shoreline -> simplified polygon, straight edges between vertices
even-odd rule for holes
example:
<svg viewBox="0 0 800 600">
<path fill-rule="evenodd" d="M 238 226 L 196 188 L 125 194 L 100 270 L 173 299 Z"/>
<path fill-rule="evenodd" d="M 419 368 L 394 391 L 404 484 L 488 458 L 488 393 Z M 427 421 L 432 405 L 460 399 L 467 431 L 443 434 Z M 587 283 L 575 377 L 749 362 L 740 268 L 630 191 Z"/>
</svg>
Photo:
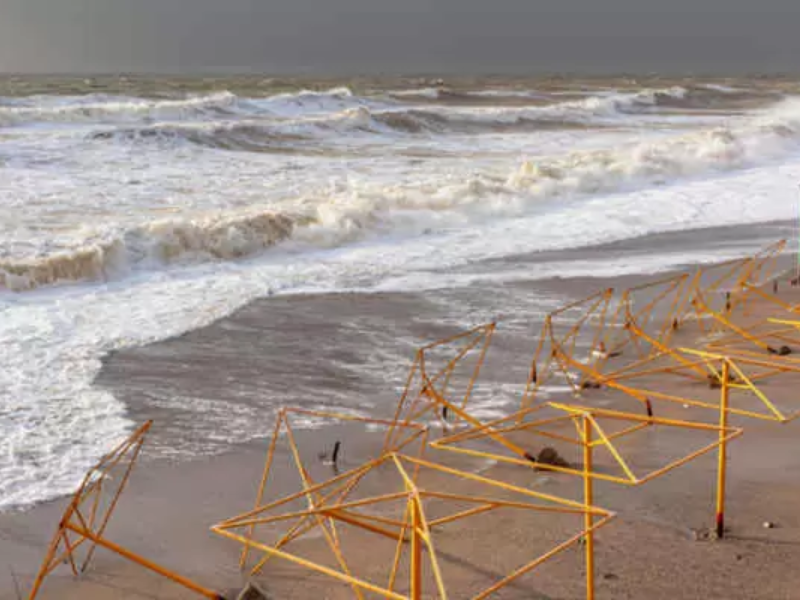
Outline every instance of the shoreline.
<svg viewBox="0 0 800 600">
<path fill-rule="evenodd" d="M 241 381 L 256 382 L 247 392 L 256 397 L 269 393 L 268 374 L 291 373 L 291 380 L 272 384 L 304 401 L 334 407 L 339 394 L 365 396 L 373 405 L 363 408 L 372 415 L 376 407 L 393 408 L 396 397 L 391 384 L 379 388 L 352 365 L 363 365 L 371 350 L 361 338 L 357 347 L 340 343 L 347 337 L 368 331 L 389 324 L 396 344 L 382 359 L 388 363 L 407 353 L 403 367 L 410 363 L 412 340 L 433 340 L 461 327 L 445 318 L 447 305 L 427 292 L 274 297 L 256 301 L 212 325 L 169 340 L 107 356 L 95 385 L 110 386 L 115 394 L 123 387 L 131 398 L 153 389 L 202 389 L 206 397 L 215 395 L 214 386 L 227 382 L 229 368 Z M 640 490 L 643 500 L 633 500 L 620 488 L 605 489 L 597 504 L 623 514 L 599 535 L 598 561 L 616 577 L 601 580 L 601 592 L 615 598 L 690 598 L 695 596 L 665 596 L 656 579 L 646 597 L 636 569 L 652 569 L 654 560 L 663 585 L 689 555 L 709 569 L 707 598 L 789 598 L 781 595 L 747 596 L 754 588 L 731 589 L 724 579 L 734 576 L 739 554 L 746 551 L 748 564 L 759 563 L 752 584 L 765 585 L 770 564 L 749 556 L 764 537 L 758 519 L 778 521 L 782 525 L 767 536 L 770 562 L 796 560 L 800 551 L 800 525 L 786 501 L 799 488 L 774 482 L 774 477 L 749 463 L 746 471 L 758 474 L 784 502 L 769 501 L 764 509 L 758 507 L 758 492 L 746 477 L 737 473 L 731 484 L 732 512 L 745 511 L 760 515 L 753 520 L 734 518 L 734 532 L 744 538 L 731 544 L 691 544 L 685 547 L 690 528 L 709 524 L 705 508 L 686 508 L 684 496 L 704 496 L 700 491 L 675 489 L 657 481 Z M 262 439 L 241 444 L 214 455 L 186 460 L 163 457 L 140 462 L 108 535 L 154 559 L 221 590 L 238 586 L 242 579 L 236 567 L 237 546 L 210 534 L 208 525 L 251 507 L 266 445 Z M 67 569 L 57 571 L 41 598 L 189 598 L 179 587 L 152 577 L 106 553 L 98 553 L 94 567 L 81 582 L 73 581 Z M 14 576 L 26 590 L 65 503 L 63 499 L 40 505 L 25 513 L 0 514 L 0 563 L 7 562 L 16 575 L 0 571 L 0 600 L 14 599 Z M 532 348 L 531 337 L 539 326 L 516 314 L 508 328 L 498 332 L 485 373 L 490 387 L 513 381 L 522 384 Z M 513 295 L 532 287 L 539 302 L 543 288 L 560 301 L 613 280 L 589 278 L 581 280 L 555 280 L 511 284 Z M 762 454 L 761 443 L 770 443 L 785 454 L 792 441 L 787 427 L 778 436 L 769 428 L 750 426 L 743 440 L 752 439 L 749 452 Z M 543 598 L 572 598 L 578 588 L 564 584 L 564 565 L 541 577 Z M 152 436 L 155 448 L 165 447 L 187 421 L 174 410 L 161 415 L 174 422 Z M 286 568 L 287 578 L 277 588 L 283 597 L 309 598 L 316 581 L 301 586 Z M 662 481 L 705 482 L 709 465 L 700 463 Z M 135 420 L 158 416 L 159 405 L 125 400 Z M 541 484 L 548 493 L 569 493 L 575 483 L 545 476 Z M 475 289 L 445 290 L 444 299 L 470 300 L 481 309 Z M 622 549 L 625 543 L 635 544 L 634 566 L 616 562 L 613 551 Z M 240 344 L 225 362 L 223 331 L 250 344 Z M 314 350 L 327 368 L 303 371 L 300 364 Z M 179 375 L 164 368 L 172 362 L 193 364 L 197 369 Z M 627 285 L 652 279 L 650 275 L 620 277 L 614 282 Z M 242 357 L 243 347 L 259 358 L 246 365 L 229 364 Z M 721 564 L 713 567 L 697 546 L 708 546 Z M 294 363 L 270 363 L 292 346 Z M 301 335 L 303 331 L 329 333 L 328 346 L 320 345 L 318 337 Z M 301 316 L 299 323 L 287 324 L 278 307 Z M 262 416 L 266 406 L 254 403 L 246 407 L 261 414 L 268 431 L 273 421 Z M 664 515 L 677 512 L 688 525 L 675 527 Z M 643 506 L 650 501 L 660 506 L 654 523 Z M 284 345 L 263 333 L 283 327 Z M 273 355 L 259 355 L 258 339 L 271 346 Z M 216 360 L 196 360 L 211 347 L 217 351 Z M 800 471 L 800 459 L 787 461 L 783 470 Z M 394 373 L 379 372 L 374 379 L 396 381 Z M 319 391 L 333 385 L 337 394 L 320 398 Z M 737 460 L 742 440 L 732 445 L 732 462 Z M 474 535 L 496 536 L 491 527 Z M 714 585 L 723 587 L 727 596 L 715 595 Z M 771 546 L 776 534 L 786 541 Z M 244 404 L 251 400 L 235 390 Z M 302 434 L 312 438 L 320 434 L 312 431 Z M 497 299 L 483 298 L 484 306 Z"/>
<path fill-rule="evenodd" d="M 500 318 L 501 322 L 484 370 L 484 378 L 508 389 L 486 404 L 510 404 L 526 380 L 534 343 L 545 314 L 561 305 L 607 287 L 623 288 L 697 267 L 691 263 L 679 268 L 614 276 L 586 276 L 512 281 L 498 285 L 489 280 L 465 286 L 419 291 L 353 291 L 277 295 L 257 299 L 209 325 L 155 343 L 107 353 L 93 386 L 113 394 L 128 407 L 128 416 L 136 422 L 164 417 L 175 424 L 162 437 L 155 431 L 150 442 L 174 454 L 176 444 L 186 448 L 175 457 L 182 460 L 197 454 L 215 454 L 233 445 L 252 443 L 270 432 L 276 409 L 282 405 L 306 408 L 352 408 L 370 416 L 388 417 L 393 409 L 418 346 Z M 573 250 L 553 251 L 515 257 L 510 260 L 523 266 L 541 263 L 598 262 L 625 256 L 657 255 L 663 253 L 749 243 L 756 249 L 787 233 L 793 224 L 777 222 L 759 226 L 707 229 L 699 242 L 695 231 L 661 234 Z M 477 267 L 491 269 L 493 261 L 486 261 Z M 251 427 L 257 420 L 265 425 Z"/>
</svg>

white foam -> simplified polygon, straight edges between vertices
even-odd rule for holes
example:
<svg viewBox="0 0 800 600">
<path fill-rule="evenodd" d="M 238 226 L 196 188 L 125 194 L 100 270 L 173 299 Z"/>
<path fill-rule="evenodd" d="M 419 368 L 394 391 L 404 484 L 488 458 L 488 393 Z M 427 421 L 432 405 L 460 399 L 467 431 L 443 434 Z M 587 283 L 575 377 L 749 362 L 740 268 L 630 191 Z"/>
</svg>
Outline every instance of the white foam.
<svg viewBox="0 0 800 600">
<path fill-rule="evenodd" d="M 348 109 L 374 105 L 372 100 L 357 96 L 347 87 L 338 87 L 323 91 L 302 90 L 295 93 L 280 94 L 261 99 L 249 98 L 248 103 L 271 114 L 286 117 L 296 117 L 304 115 L 309 115 L 340 112 Z"/>
<path fill-rule="evenodd" d="M 388 95 L 401 98 L 406 97 L 416 97 L 432 99 L 437 99 L 440 95 L 440 89 L 433 87 L 402 90 L 393 90 L 388 92 Z"/>
<path fill-rule="evenodd" d="M 114 281 L 114 271 L 103 271 L 104 282 L 36 290 L 16 295 L 0 292 L 0 480 L 0 508 L 41 501 L 71 490 L 88 466 L 131 426 L 120 402 L 92 385 L 105 352 L 159 340 L 212 322 L 254 298 L 268 294 L 431 289 L 562 276 L 596 276 L 658 270 L 681 263 L 723 258 L 750 250 L 746 245 L 703 253 L 677 252 L 631 258 L 534 263 L 523 267 L 510 260 L 482 266 L 484 260 L 627 239 L 652 233 L 795 218 L 800 161 L 795 155 L 797 107 L 791 103 L 728 125 L 727 133 L 702 131 L 665 140 L 665 132 L 636 131 L 610 134 L 589 131 L 509 137 L 483 137 L 487 153 L 447 137 L 429 140 L 427 148 L 454 153 L 424 161 L 388 152 L 358 157 L 233 154 L 200 147 L 165 148 L 86 142 L 87 129 L 17 129 L 7 151 L 25 157 L 0 165 L 0 261 L 35 260 L 120 239 L 125 245 L 125 276 Z M 248 225 L 252 216 L 280 213 L 294 219 L 292 239 L 274 247 Z M 243 413 L 218 430 L 221 444 L 263 435 L 269 424 Z M 553 157 L 557 145 L 574 143 L 607 149 Z M 205 407 L 211 420 L 223 408 L 210 401 Z M 520 154 L 537 158 L 520 169 Z M 158 248 L 185 248 L 166 257 Z M 486 403 L 487 416 L 503 408 Z"/>
<path fill-rule="evenodd" d="M 4 430 L 0 444 L 4 477 L 0 480 L 1 506 L 37 501 L 67 491 L 102 450 L 128 429 L 123 407 L 107 394 L 91 386 L 101 356 L 110 349 L 137 345 L 190 330 L 221 317 L 252 298 L 268 293 L 315 292 L 352 288 L 352 280 L 362 282 L 356 289 L 407 289 L 470 284 L 481 278 L 442 280 L 429 273 L 433 264 L 441 270 L 482 257 L 501 256 L 529 250 L 567 246 L 661 231 L 715 224 L 768 221 L 792 216 L 795 197 L 789 185 L 800 173 L 800 163 L 788 169 L 767 169 L 723 181 L 696 183 L 677 190 L 651 190 L 644 199 L 661 209 L 656 213 L 642 207 L 640 194 L 604 198 L 569 210 L 480 229 L 471 229 L 399 246 L 361 246 L 326 256 L 298 256 L 239 266 L 231 264 L 166 278 L 151 276 L 119 285 L 32 294 L 28 297 L 4 298 L 0 326 L 0 352 L 5 369 L 0 372 Z M 553 276 L 554 269 L 562 276 L 599 274 L 597 261 L 572 263 L 569 271 L 552 268 L 532 269 L 530 278 Z M 646 258 L 650 269 L 699 258 L 689 254 Z M 623 259 L 606 265 L 607 274 L 635 271 L 642 266 Z M 252 431 L 237 431 L 239 439 L 263 434 L 263 428 L 256 424 Z M 502 280 L 498 270 L 488 277 Z M 403 275 L 417 270 L 418 276 Z"/>
<path fill-rule="evenodd" d="M 383 178 L 364 184 L 354 180 L 316 194 L 287 199 L 276 205 L 247 205 L 236 211 L 148 221 L 129 225 L 96 229 L 81 222 L 78 243 L 59 252 L 39 251 L 38 256 L 0 261 L 0 287 L 21 290 L 62 281 L 116 278 L 144 268 L 160 268 L 166 265 L 239 259 L 260 253 L 286 239 L 299 249 L 339 246 L 389 233 L 404 236 L 511 217 L 526 217 L 544 210 L 559 211 L 559 205 L 583 196 L 632 189 L 652 190 L 651 186 L 757 166 L 791 154 L 800 148 L 800 102 L 792 101 L 727 127 L 694 132 L 601 150 L 582 151 L 556 157 L 525 161 L 517 171 L 506 177 L 488 170 L 450 179 L 435 173 L 429 179 L 398 185 Z M 644 199 L 629 214 L 651 210 Z"/>
</svg>

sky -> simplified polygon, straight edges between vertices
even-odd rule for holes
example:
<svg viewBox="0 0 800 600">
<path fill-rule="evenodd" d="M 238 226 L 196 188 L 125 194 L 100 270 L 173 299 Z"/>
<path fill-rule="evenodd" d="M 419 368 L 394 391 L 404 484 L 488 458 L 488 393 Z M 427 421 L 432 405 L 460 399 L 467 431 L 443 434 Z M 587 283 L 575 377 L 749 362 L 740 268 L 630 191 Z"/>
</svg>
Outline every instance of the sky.
<svg viewBox="0 0 800 600">
<path fill-rule="evenodd" d="M 0 72 L 158 72 L 181 73 L 226 71 L 322 74 L 434 73 L 713 73 L 800 72 L 800 0 L 539 0 L 0 0 Z"/>
</svg>

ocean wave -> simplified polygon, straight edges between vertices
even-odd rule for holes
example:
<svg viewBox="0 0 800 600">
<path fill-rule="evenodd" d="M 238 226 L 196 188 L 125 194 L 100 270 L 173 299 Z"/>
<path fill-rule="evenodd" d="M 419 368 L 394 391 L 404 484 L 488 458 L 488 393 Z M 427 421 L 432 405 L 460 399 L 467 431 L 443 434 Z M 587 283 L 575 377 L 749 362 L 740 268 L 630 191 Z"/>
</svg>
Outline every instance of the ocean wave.
<svg viewBox="0 0 800 600">
<path fill-rule="evenodd" d="M 35 96 L 24 98 L 0 98 L 0 127 L 40 123 L 152 124 L 164 121 L 188 122 L 227 119 L 273 118 L 277 120 L 328 117 L 362 109 L 378 113 L 406 113 L 427 118 L 446 118 L 456 124 L 480 122 L 523 123 L 559 118 L 568 120 L 631 115 L 659 109 L 717 109 L 749 107 L 781 97 L 773 91 L 698 84 L 690 86 L 632 91 L 609 91 L 563 101 L 563 97 L 534 91 L 513 89 L 457 90 L 434 88 L 389 92 L 383 98 L 358 96 L 345 86 L 322 91 L 304 90 L 259 98 L 244 97 L 225 91 L 183 98 L 153 99 L 97 94 L 82 96 Z"/>
<path fill-rule="evenodd" d="M 186 123 L 174 122 L 99 131 L 89 136 L 96 140 L 112 140 L 126 142 L 187 142 L 214 148 L 248 150 L 275 147 L 285 147 L 292 142 L 362 133 L 381 135 L 412 134 L 469 134 L 530 131 L 601 126 L 627 112 L 634 112 L 638 106 L 652 106 L 656 100 L 654 95 L 635 94 L 626 96 L 593 97 L 585 100 L 563 102 L 540 107 L 478 109 L 457 109 L 433 107 L 372 108 L 367 106 L 350 107 L 338 112 L 294 118 L 257 118 Z"/>
<path fill-rule="evenodd" d="M 710 83 L 706 84 L 700 83 L 659 89 L 647 89 L 636 91 L 611 91 L 578 98 L 572 103 L 597 104 L 606 104 L 612 109 L 626 114 L 640 110 L 649 110 L 655 108 L 694 109 L 725 109 L 748 108 L 758 104 L 777 101 L 783 96 L 778 91 L 755 88 L 734 87 Z M 443 87 L 402 90 L 389 92 L 390 97 L 408 102 L 428 104 L 463 105 L 547 105 L 564 95 L 532 90 L 506 89 L 472 90 L 455 90 Z M 569 96 L 580 95 L 579 91 L 570 91 Z"/>
<path fill-rule="evenodd" d="M 511 186 L 548 198 L 579 194 L 590 194 L 622 190 L 644 184 L 663 184 L 682 179 L 720 171 L 727 171 L 765 163 L 800 149 L 800 100 L 787 100 L 767 111 L 728 127 L 719 127 L 619 148 L 570 154 L 563 157 L 538 161 L 525 161 L 509 181 Z"/>
<path fill-rule="evenodd" d="M 759 165 L 800 149 L 800 100 L 785 102 L 735 126 L 717 128 L 599 151 L 585 151 L 523 163 L 511 173 L 481 172 L 469 178 L 448 178 L 407 186 L 359 186 L 355 183 L 301 196 L 277 209 L 259 210 L 254 207 L 240 213 L 216 215 L 200 219 L 179 219 L 158 221 L 113 234 L 101 235 L 73 250 L 34 258 L 0 260 L 0 287 L 20 291 L 60 282 L 116 279 L 137 270 L 207 262 L 235 260 L 259 254 L 279 243 L 294 242 L 305 248 L 335 247 L 370 236 L 388 233 L 418 235 L 436 227 L 520 215 L 540 202 L 635 190 L 696 177 Z"/>
<path fill-rule="evenodd" d="M 324 137 L 337 138 L 355 133 L 378 134 L 392 133 L 393 127 L 388 119 L 386 124 L 382 123 L 380 117 L 376 118 L 367 107 L 349 109 L 329 115 L 290 119 L 256 119 L 186 123 L 166 123 L 128 128 L 117 128 L 94 132 L 89 137 L 96 141 L 109 141 L 138 144 L 142 143 L 175 144 L 188 143 L 215 149 L 257 151 L 272 149 L 291 150 L 295 147 L 309 148 L 309 142 L 317 142 Z M 399 122 L 395 131 L 410 130 L 415 127 L 409 121 L 404 124 Z"/>
<path fill-rule="evenodd" d="M 671 90 L 650 91 L 630 94 L 612 94 L 533 107 L 458 109 L 431 106 L 382 108 L 363 106 L 349 107 L 342 111 L 296 118 L 213 121 L 193 123 L 163 123 L 128 129 L 105 130 L 91 135 L 95 139 L 108 139 L 126 141 L 186 141 L 215 148 L 250 149 L 321 137 L 328 135 L 345 135 L 355 133 L 382 134 L 459 133 L 464 134 L 488 132 L 533 131 L 545 129 L 599 126 L 622 115 L 640 112 L 646 107 L 654 107 L 661 97 L 680 98 L 686 93 L 684 87 Z"/>
<path fill-rule="evenodd" d="M 69 98 L 56 101 L 51 97 L 42 102 L 29 102 L 8 106 L 0 106 L 0 126 L 10 126 L 31 123 L 56 123 L 97 122 L 101 123 L 130 122 L 168 118 L 172 119 L 193 118 L 204 115 L 221 115 L 234 113 L 239 100 L 237 96 L 229 92 L 222 92 L 213 94 L 177 100 L 152 100 L 91 96 L 80 98 Z"/>
<path fill-rule="evenodd" d="M 747 109 L 768 103 L 773 103 L 783 98 L 782 94 L 774 90 L 768 90 L 748 88 L 737 88 L 713 84 L 699 84 L 683 88 L 683 94 L 666 94 L 656 91 L 653 102 L 656 107 L 688 110 L 722 110 Z"/>
<path fill-rule="evenodd" d="M 540 105 L 544 104 L 557 105 L 562 103 L 563 96 L 532 90 L 504 89 L 457 90 L 444 88 L 425 88 L 393 91 L 388 93 L 390 97 L 409 102 L 429 104 L 489 104 L 493 105 L 514 104 Z M 568 94 L 576 99 L 564 104 L 606 104 L 611 107 L 629 108 L 657 105 L 660 98 L 674 97 L 678 98 L 684 96 L 688 91 L 687 87 L 676 86 L 671 88 L 659 89 L 647 89 L 635 91 L 625 91 L 611 90 L 588 95 L 575 91 Z"/>
<path fill-rule="evenodd" d="M 172 146 L 186 143 L 216 149 L 238 151 L 262 151 L 272 149 L 289 151 L 313 138 L 310 131 L 306 133 L 283 131 L 278 127 L 252 122 L 236 122 L 232 123 L 169 124 L 99 131 L 91 134 L 90 138 L 96 141 L 113 141 L 125 144 L 157 144 Z"/>
<path fill-rule="evenodd" d="M 338 87 L 323 91 L 303 90 L 293 93 L 287 93 L 261 98 L 248 98 L 246 103 L 265 113 L 278 116 L 290 117 L 299 115 L 340 112 L 348 109 L 374 105 L 376 101 L 354 94 L 348 87 Z"/>
<path fill-rule="evenodd" d="M 347 88 L 341 87 L 319 92 L 306 90 L 291 94 L 287 93 L 261 98 L 244 98 L 228 91 L 177 99 L 149 99 L 100 95 L 91 95 L 76 97 L 40 96 L 25 98 L 0 98 L 0 126 L 12 126 L 33 123 L 145 123 L 162 120 L 190 120 L 194 119 L 262 115 L 288 116 L 339 111 L 368 104 L 368 100 L 356 96 Z"/>
<path fill-rule="evenodd" d="M 475 90 L 457 90 L 446 88 L 418 88 L 420 89 L 398 90 L 391 91 L 386 94 L 391 98 L 409 103 L 422 103 L 427 104 L 431 102 L 456 105 L 521 105 L 540 104 L 551 100 L 550 96 L 533 90 L 503 89 Z"/>
<path fill-rule="evenodd" d="M 456 114 L 416 109 L 373 111 L 367 108 L 357 108 L 326 116 L 300 119 L 224 121 L 196 123 L 166 123 L 148 126 L 109 129 L 95 132 L 89 136 L 92 140 L 139 144 L 155 143 L 170 145 L 188 143 L 216 149 L 249 151 L 314 149 L 309 143 L 327 140 L 338 141 L 360 134 L 371 136 L 386 136 L 432 134 L 467 134 L 533 131 L 552 129 L 585 128 L 592 125 L 587 119 L 570 118 L 557 115 L 535 115 L 500 113 L 484 114 Z"/>
<path fill-rule="evenodd" d="M 178 263 L 183 264 L 240 259 L 258 253 L 289 237 L 295 224 L 290 217 L 269 211 L 237 215 L 217 216 L 200 219 L 181 219 L 155 221 L 120 233 L 107 235 L 72 249 L 48 255 L 20 260 L 0 259 L 0 288 L 16 291 L 24 291 L 63 282 L 102 281 L 117 279 L 137 269 L 158 268 Z"/>
</svg>

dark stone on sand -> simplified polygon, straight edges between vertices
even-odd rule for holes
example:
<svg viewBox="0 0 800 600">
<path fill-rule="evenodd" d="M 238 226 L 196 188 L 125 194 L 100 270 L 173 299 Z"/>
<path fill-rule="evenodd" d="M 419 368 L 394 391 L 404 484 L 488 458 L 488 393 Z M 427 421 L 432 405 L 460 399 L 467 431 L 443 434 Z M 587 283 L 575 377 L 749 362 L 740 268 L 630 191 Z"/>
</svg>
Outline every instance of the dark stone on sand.
<svg viewBox="0 0 800 600">
<path fill-rule="evenodd" d="M 603 385 L 595 381 L 587 380 L 581 384 L 581 389 L 600 389 Z"/>
<path fill-rule="evenodd" d="M 239 594 L 236 598 L 236 600 L 270 600 L 269 596 L 254 583 L 250 582 Z"/>
<path fill-rule="evenodd" d="M 609 581 L 618 580 L 619 578 L 616 574 L 612 573 L 606 573 L 603 575 L 603 579 Z"/>
<path fill-rule="evenodd" d="M 555 449 L 551 447 L 545 447 L 539 454 L 537 462 L 541 464 L 562 467 L 570 467 L 569 462 L 559 455 Z"/>
<path fill-rule="evenodd" d="M 769 354 L 775 354 L 779 356 L 786 356 L 793 353 L 791 347 L 785 346 L 781 346 L 777 349 L 772 348 L 768 348 Z"/>
<path fill-rule="evenodd" d="M 722 377 L 712 374 L 708 374 L 709 387 L 712 389 L 718 389 L 722 387 Z M 737 383 L 737 380 L 735 376 L 729 373 L 728 378 L 728 383 Z"/>
</svg>

